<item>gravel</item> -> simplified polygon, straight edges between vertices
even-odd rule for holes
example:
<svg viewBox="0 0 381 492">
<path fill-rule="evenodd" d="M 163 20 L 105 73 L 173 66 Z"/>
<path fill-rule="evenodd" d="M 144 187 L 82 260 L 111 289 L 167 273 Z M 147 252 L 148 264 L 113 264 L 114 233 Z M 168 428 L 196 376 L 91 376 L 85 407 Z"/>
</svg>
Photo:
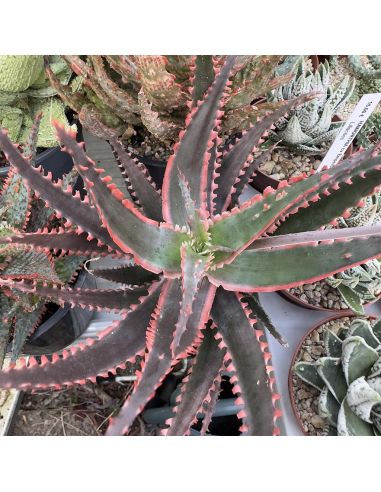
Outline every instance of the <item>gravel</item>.
<svg viewBox="0 0 381 492">
<path fill-rule="evenodd" d="M 325 435 L 326 422 L 318 413 L 318 403 L 319 391 L 305 383 L 296 376 L 292 376 L 292 394 L 295 405 L 296 412 L 302 423 L 305 433 L 312 436 L 320 436 Z M 295 360 L 295 363 L 300 361 L 313 362 L 325 355 L 324 342 L 324 333 L 326 329 L 329 329 L 338 335 L 343 327 L 348 327 L 353 318 L 344 317 L 337 320 L 330 321 L 322 325 L 312 332 L 305 340 Z"/>
<path fill-rule="evenodd" d="M 171 153 L 171 146 L 165 144 L 157 139 L 152 135 L 148 133 L 140 134 L 132 138 L 132 141 L 127 143 L 126 147 L 128 151 L 138 155 L 146 156 L 156 160 L 167 161 Z"/>
<path fill-rule="evenodd" d="M 336 310 L 344 310 L 349 308 L 347 304 L 343 300 L 338 290 L 330 285 L 324 280 L 311 284 L 307 284 L 297 287 L 289 289 L 288 292 L 294 295 L 302 301 L 311 305 Z"/>
<path fill-rule="evenodd" d="M 262 164 L 259 168 L 260 171 L 274 179 L 279 180 L 300 176 L 303 172 L 310 174 L 312 169 L 316 170 L 322 160 L 316 159 L 312 156 L 293 155 L 288 149 L 277 149 L 272 152 L 270 160 Z"/>
</svg>

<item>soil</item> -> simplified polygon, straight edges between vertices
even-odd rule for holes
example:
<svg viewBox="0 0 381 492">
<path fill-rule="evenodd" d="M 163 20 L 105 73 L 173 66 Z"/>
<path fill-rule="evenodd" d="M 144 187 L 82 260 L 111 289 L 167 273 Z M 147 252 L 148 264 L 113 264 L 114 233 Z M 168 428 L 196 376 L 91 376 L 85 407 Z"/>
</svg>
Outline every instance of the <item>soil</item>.
<svg viewBox="0 0 381 492">
<path fill-rule="evenodd" d="M 32 394 L 25 393 L 15 420 L 13 428 L 9 434 L 15 436 L 102 436 L 106 431 L 110 417 L 116 414 L 132 390 L 133 383 L 108 382 L 104 384 L 91 384 L 58 390 L 51 390 L 39 391 Z M 130 429 L 128 435 L 133 436 L 157 435 L 157 427 L 145 424 L 141 418 L 137 417 Z"/>
<path fill-rule="evenodd" d="M 311 386 L 305 383 L 296 376 L 292 376 L 292 389 L 295 406 L 295 410 L 300 419 L 305 433 L 312 436 L 321 436 L 326 435 L 326 430 L 327 426 L 326 421 L 319 416 L 318 411 L 318 399 L 320 392 Z M 354 318 L 344 317 L 323 324 L 311 333 L 305 340 L 295 360 L 295 363 L 300 361 L 311 362 L 315 361 L 325 355 L 324 344 L 324 333 L 326 329 L 331 329 L 335 334 L 339 334 L 343 327 L 348 327 Z"/>
<path fill-rule="evenodd" d="M 129 141 L 125 143 L 126 150 L 139 156 L 139 155 L 149 157 L 153 159 L 163 161 L 167 161 L 171 153 L 172 146 L 168 143 L 164 143 L 156 138 L 145 129 L 139 129 L 136 134 Z"/>
</svg>

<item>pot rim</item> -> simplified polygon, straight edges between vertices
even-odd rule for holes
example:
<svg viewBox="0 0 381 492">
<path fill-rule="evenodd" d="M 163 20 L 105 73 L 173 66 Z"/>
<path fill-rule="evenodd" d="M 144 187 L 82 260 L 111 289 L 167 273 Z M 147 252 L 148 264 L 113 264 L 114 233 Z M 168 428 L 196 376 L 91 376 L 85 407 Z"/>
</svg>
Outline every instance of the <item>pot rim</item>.
<svg viewBox="0 0 381 492">
<path fill-rule="evenodd" d="M 305 431 L 303 427 L 302 422 L 297 411 L 297 405 L 294 398 L 292 378 L 293 376 L 292 369 L 294 366 L 297 357 L 305 341 L 310 335 L 314 331 L 321 326 L 331 321 L 346 317 L 353 318 L 361 318 L 361 316 L 357 315 L 352 312 L 348 313 L 344 314 L 338 314 L 330 316 L 321 320 L 316 323 L 303 335 L 298 344 L 293 354 L 289 368 L 288 375 L 288 389 L 289 397 L 293 413 L 300 429 L 304 435 L 309 436 L 309 433 Z M 377 319 L 374 315 L 366 315 L 365 318 L 370 319 Z"/>
</svg>

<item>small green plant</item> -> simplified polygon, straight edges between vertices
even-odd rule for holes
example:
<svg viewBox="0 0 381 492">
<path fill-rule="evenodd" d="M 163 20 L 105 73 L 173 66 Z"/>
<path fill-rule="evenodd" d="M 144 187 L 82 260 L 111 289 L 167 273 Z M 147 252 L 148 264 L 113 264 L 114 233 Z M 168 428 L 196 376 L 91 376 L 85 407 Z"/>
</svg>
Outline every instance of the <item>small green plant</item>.
<svg viewBox="0 0 381 492">
<path fill-rule="evenodd" d="M 346 76 L 336 88 L 332 87 L 330 83 L 330 67 L 328 61 L 322 63 L 314 73 L 308 68 L 306 62 L 302 58 L 294 78 L 289 82 L 273 91 L 269 100 L 275 102 L 286 101 L 311 91 L 316 91 L 320 93 L 319 97 L 291 110 L 287 117 L 282 118 L 276 125 L 275 131 L 271 134 L 273 140 L 280 142 L 281 146 L 285 146 L 300 154 L 321 154 L 325 152 L 341 127 L 342 122 L 334 122 L 333 118 L 347 102 L 353 91 L 356 81 Z"/>
<path fill-rule="evenodd" d="M 51 122 L 55 120 L 69 126 L 64 110 L 64 106 L 60 99 L 55 97 L 56 91 L 52 88 L 44 70 L 43 56 L 32 55 L 24 56 L 8 56 L 2 55 L 0 59 L 0 125 L 8 130 L 10 138 L 16 143 L 26 144 L 35 118 L 39 113 L 43 113 L 37 143 L 38 147 L 50 148 L 57 145 L 56 137 Z M 68 82 L 71 76 L 71 71 L 63 60 L 56 56 L 49 56 L 51 68 L 58 80 L 64 83 Z"/>
<path fill-rule="evenodd" d="M 325 279 L 332 287 L 337 288 L 346 304 L 357 314 L 364 315 L 364 303 L 375 301 L 381 293 L 381 265 L 377 259 L 336 274 Z M 337 224 L 340 228 L 370 226 L 380 223 L 381 219 L 381 192 L 376 192 L 375 194 L 364 198 L 361 203 L 361 207 L 356 207 L 352 208 L 345 218 L 341 217 L 336 220 Z"/>
<path fill-rule="evenodd" d="M 320 416 L 325 419 L 330 427 L 329 434 L 336 434 L 342 436 L 381 436 L 381 322 L 379 321 L 373 326 L 366 319 L 355 319 L 348 329 L 343 329 L 337 335 L 327 328 L 324 333 L 324 341 L 325 355 L 315 362 L 298 362 L 293 369 L 294 373 L 302 380 L 320 391 L 318 406 Z"/>
<path fill-rule="evenodd" d="M 94 381 L 97 375 L 105 375 L 139 356 L 144 358 L 134 389 L 118 415 L 110 423 L 107 435 L 124 434 L 171 370 L 185 358 L 192 357 L 172 418 L 163 432 L 169 435 L 187 435 L 200 409 L 211 417 L 217 400 L 221 373 L 226 369 L 230 372 L 243 434 L 254 435 L 280 434 L 276 423 L 280 413 L 265 329 L 283 341 L 261 306 L 256 292 L 276 290 L 315 281 L 381 255 L 381 226 L 324 230 L 320 228 L 355 205 L 381 184 L 381 159 L 376 148 L 361 153 L 322 173 L 281 182 L 276 190 L 269 188 L 238 206 L 238 200 L 258 165 L 253 155 L 271 126 L 294 107 L 314 98 L 317 94 L 307 94 L 286 103 L 251 126 L 234 144 L 222 153 L 218 151 L 224 106 L 230 93 L 236 58 L 228 56 L 223 66 L 215 66 L 213 81 L 208 89 L 199 77 L 194 78 L 192 96 L 193 104 L 166 168 L 162 191 L 157 190 L 142 163 L 133 159 L 124 151 L 122 143 L 112 133 L 107 134 L 126 178 L 126 190 L 117 189 L 110 176 L 85 154 L 83 145 L 76 143 L 75 134 L 57 125 L 57 133 L 64 150 L 70 154 L 88 192 L 87 201 L 82 201 L 60 185 L 55 185 L 23 157 L 4 132 L 0 132 L 0 145 L 11 164 L 29 187 L 66 219 L 71 234 L 42 233 L 37 237 L 25 234 L 22 240 L 31 247 L 53 248 L 58 239 L 61 248 L 76 251 L 85 235 L 89 241 L 131 262 L 113 269 L 93 271 L 96 275 L 124 283 L 126 288 L 96 292 L 45 285 L 40 282 L 0 279 L 0 285 L 14 292 L 29 293 L 60 302 L 118 310 L 122 318 L 111 325 L 94 340 L 37 362 L 34 358 L 19 361 L 19 367 L 0 373 L 0 387 L 45 388 Z M 19 241 L 18 236 L 9 235 L 6 242 Z M 106 134 L 109 129 L 98 120 L 97 124 Z"/>
</svg>

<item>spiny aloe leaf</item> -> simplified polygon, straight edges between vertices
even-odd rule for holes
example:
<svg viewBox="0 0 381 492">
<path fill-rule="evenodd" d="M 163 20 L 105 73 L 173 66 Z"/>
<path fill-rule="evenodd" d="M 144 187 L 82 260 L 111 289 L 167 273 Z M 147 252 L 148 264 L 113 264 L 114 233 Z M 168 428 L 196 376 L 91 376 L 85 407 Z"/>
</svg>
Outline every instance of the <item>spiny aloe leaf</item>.
<svg viewBox="0 0 381 492">
<path fill-rule="evenodd" d="M 182 337 L 187 329 L 187 324 L 192 312 L 193 303 L 197 295 L 201 280 L 205 273 L 208 262 L 208 257 L 196 253 L 193 249 L 190 244 L 183 243 L 181 250 L 182 288 L 182 292 L 181 309 L 178 321 L 177 320 L 172 347 L 173 353 L 176 353 Z"/>
<path fill-rule="evenodd" d="M 365 422 L 354 413 L 349 406 L 346 397 L 341 405 L 338 417 L 337 427 L 338 435 L 343 436 L 374 436 L 372 426 Z"/>
<path fill-rule="evenodd" d="M 380 173 L 376 163 L 376 167 L 370 170 L 368 164 L 373 165 L 373 159 L 370 158 L 375 154 L 375 147 L 352 157 L 344 161 L 339 166 L 348 168 L 353 166 L 353 172 L 347 174 L 346 178 L 337 178 L 328 170 L 324 171 L 324 175 L 329 175 L 333 177 L 326 180 L 323 187 L 318 191 L 319 195 L 319 199 L 313 194 L 307 200 L 310 206 L 297 208 L 297 213 L 294 209 L 286 220 L 280 224 L 276 232 L 277 235 L 315 230 L 330 223 L 333 220 L 343 215 L 347 209 L 354 206 L 360 202 L 364 197 L 373 193 L 376 186 L 380 184 Z M 300 200 L 301 205 L 304 200 Z"/>
<path fill-rule="evenodd" d="M 86 257 L 82 256 L 62 256 L 55 259 L 55 269 L 60 281 L 66 284 L 72 281 L 76 276 L 79 270 L 82 266 L 86 259 Z"/>
<path fill-rule="evenodd" d="M 284 104 L 278 109 L 258 121 L 250 129 L 243 133 L 242 137 L 235 143 L 231 150 L 225 153 L 221 160 L 220 166 L 217 171 L 219 175 L 215 182 L 218 184 L 217 195 L 215 202 L 214 212 L 218 214 L 225 210 L 231 202 L 231 197 L 235 190 L 236 183 L 240 181 L 240 176 L 250 164 L 248 160 L 253 152 L 258 150 L 261 139 L 275 122 L 285 115 L 289 110 L 317 96 L 313 93 L 307 95 L 303 95 L 298 98 Z M 246 184 L 251 176 L 249 175 Z"/>
<path fill-rule="evenodd" d="M 212 310 L 212 317 L 222 338 L 221 348 L 225 345 L 227 349 L 227 357 L 230 361 L 227 369 L 235 371 L 237 377 L 230 380 L 235 383 L 234 391 L 241 394 L 235 403 L 244 405 L 244 410 L 238 413 L 238 417 L 243 419 L 244 433 L 251 435 L 272 435 L 274 431 L 274 421 L 277 416 L 277 411 L 272 407 L 275 396 L 272 392 L 274 379 L 268 376 L 271 368 L 266 365 L 271 355 L 266 351 L 268 344 L 260 339 L 263 337 L 263 331 L 254 329 L 242 306 L 236 294 L 218 288 Z"/>
<path fill-rule="evenodd" d="M 364 376 L 362 376 L 355 380 L 349 385 L 346 399 L 349 406 L 354 413 L 363 420 L 371 424 L 372 423 L 371 412 L 375 405 L 381 402 L 381 395 L 368 384 Z"/>
<path fill-rule="evenodd" d="M 266 238 L 257 240 L 253 245 L 253 249 L 248 249 L 235 258 L 233 262 L 215 270 L 208 270 L 208 279 L 217 286 L 221 285 L 228 290 L 239 290 L 243 292 L 275 291 L 317 281 L 335 273 L 345 270 L 352 266 L 360 264 L 379 256 L 381 252 L 381 226 L 377 226 L 340 229 L 331 229 Z M 309 261 L 300 261 L 301 257 Z"/>
<path fill-rule="evenodd" d="M 341 357 L 342 353 L 342 340 L 335 334 L 330 330 L 326 329 L 324 333 L 324 346 L 327 356 L 337 358 L 337 357 Z"/>
<path fill-rule="evenodd" d="M 343 341 L 342 350 L 342 358 L 341 356 L 343 371 L 347 384 L 350 385 L 353 381 L 362 376 L 368 374 L 372 366 L 377 360 L 379 357 L 378 352 L 371 347 L 359 336 L 350 336 Z"/>
<path fill-rule="evenodd" d="M 339 284 L 337 288 L 341 295 L 343 299 L 350 309 L 356 314 L 361 316 L 365 314 L 363 305 L 360 296 L 355 292 L 347 286 L 343 284 Z"/>
<path fill-rule="evenodd" d="M 351 323 L 348 332 L 347 337 L 354 336 L 358 336 L 364 339 L 367 344 L 374 349 L 378 349 L 380 345 L 380 342 L 374 334 L 372 328 L 370 324 L 367 320 L 363 319 L 354 319 Z"/>
<path fill-rule="evenodd" d="M 163 287 L 154 316 L 147 331 L 147 351 L 142 372 L 136 383 L 134 391 L 126 401 L 118 415 L 114 418 L 110 420 L 110 424 L 106 435 L 120 435 L 126 433 L 135 418 L 140 412 L 148 401 L 153 395 L 155 390 L 165 376 L 170 371 L 172 364 L 172 356 L 170 348 L 176 324 L 180 311 L 181 289 L 179 280 L 167 280 Z"/>
<path fill-rule="evenodd" d="M 189 430 L 203 401 L 207 398 L 210 390 L 221 369 L 226 351 L 224 348 L 219 348 L 219 343 L 216 339 L 217 329 L 208 327 L 202 331 L 202 341 L 191 367 L 189 374 L 184 378 L 182 390 L 177 400 L 177 404 L 174 409 L 175 414 L 173 418 L 166 422 L 170 427 L 165 434 L 169 435 L 185 435 Z"/>
<path fill-rule="evenodd" d="M 318 373 L 327 386 L 329 390 L 338 402 L 341 403 L 346 396 L 347 388 L 347 384 L 342 370 L 340 358 L 326 357 L 322 357 L 316 362 L 316 366 Z"/>
<path fill-rule="evenodd" d="M 327 419 L 330 425 L 337 427 L 337 421 L 338 415 L 340 408 L 340 406 L 334 397 L 328 389 L 328 387 L 324 387 L 319 396 L 318 404 L 319 414 L 322 417 Z"/>
<path fill-rule="evenodd" d="M 258 325 L 262 328 L 267 329 L 272 336 L 282 345 L 285 347 L 288 347 L 288 343 L 284 340 L 282 336 L 277 330 L 269 316 L 264 309 L 261 304 L 258 295 L 255 293 L 251 293 L 253 294 L 243 296 L 241 300 L 242 302 L 247 303 L 248 306 L 257 320 Z"/>
<path fill-rule="evenodd" d="M 130 185 L 128 189 L 130 193 L 136 198 L 146 216 L 151 219 L 159 222 L 163 221 L 161 206 L 161 194 L 157 189 L 144 164 L 135 159 L 126 152 L 119 140 L 115 138 L 110 138 L 109 142 L 116 156 L 120 166 L 123 170 L 127 178 Z"/>
<path fill-rule="evenodd" d="M 133 289 L 117 289 L 109 290 L 93 289 L 57 288 L 22 282 L 11 282 L 0 279 L 0 285 L 6 286 L 23 292 L 37 295 L 46 299 L 49 299 L 61 305 L 68 303 L 73 307 L 77 305 L 83 308 L 102 310 L 127 311 L 132 305 L 137 303 L 140 298 L 148 293 L 146 287 L 136 287 Z"/>
<path fill-rule="evenodd" d="M 215 380 L 210 390 L 207 398 L 203 404 L 203 415 L 202 426 L 200 430 L 200 435 L 202 436 L 206 434 L 208 430 L 217 404 L 221 389 L 222 378 L 220 374 Z"/>
<path fill-rule="evenodd" d="M 146 217 L 117 189 L 115 185 L 109 184 L 111 178 L 106 175 L 103 179 L 99 176 L 105 171 L 95 168 L 93 161 L 88 158 L 81 147 L 71 135 L 62 126 L 56 125 L 57 133 L 60 140 L 72 157 L 75 165 L 85 182 L 88 190 L 95 203 L 104 224 L 107 228 L 112 238 L 125 253 L 133 253 L 136 262 L 154 273 L 159 273 L 163 270 L 172 274 L 180 271 L 180 247 L 183 241 L 187 238 L 186 234 L 171 228 L 166 224 L 159 224 Z"/>
<path fill-rule="evenodd" d="M 210 311 L 215 295 L 216 287 L 210 283 L 206 277 L 203 277 L 198 286 L 198 291 L 194 299 L 192 306 L 192 312 L 187 321 L 186 328 L 181 337 L 178 345 L 175 351 L 175 358 L 181 358 L 194 353 L 194 345 L 198 340 L 200 338 L 201 330 L 207 322 L 209 317 Z"/>
<path fill-rule="evenodd" d="M 213 59 L 212 55 L 197 55 L 195 61 L 195 71 L 193 84 L 192 99 L 193 106 L 196 106 L 198 101 L 201 101 L 204 97 L 207 91 L 212 84 L 215 78 L 215 73 Z"/>
<path fill-rule="evenodd" d="M 62 357 L 56 354 L 52 355 L 52 363 L 42 356 L 40 364 L 31 356 L 26 366 L 26 360 L 20 359 L 20 367 L 0 372 L 0 387 L 7 388 L 41 388 L 54 387 L 58 388 L 64 385 L 83 384 L 88 380 L 95 382 L 95 376 L 100 375 L 106 375 L 117 367 L 123 365 L 130 360 L 135 360 L 136 355 L 142 354 L 145 346 L 145 333 L 152 313 L 156 305 L 162 285 L 161 283 L 156 283 L 151 289 L 149 295 L 141 299 L 139 304 L 132 309 L 121 321 L 117 321 L 99 333 L 97 342 L 90 338 L 85 344 L 72 347 L 62 353 Z"/>
<path fill-rule="evenodd" d="M 174 152 L 168 162 L 163 184 L 163 216 L 167 222 L 182 226 L 186 224 L 187 218 L 178 178 L 179 171 L 183 174 L 189 186 L 191 193 L 191 197 L 195 203 L 197 209 L 206 208 L 205 197 L 207 182 L 209 152 L 217 135 L 213 132 L 217 121 L 220 117 L 219 109 L 221 102 L 221 97 L 225 89 L 229 74 L 234 62 L 235 57 L 228 57 L 227 61 L 220 71 L 202 103 L 190 113 L 186 121 L 186 128 L 179 143 L 175 145 Z"/>
<path fill-rule="evenodd" d="M 66 253 L 88 256 L 104 256 L 108 254 L 108 248 L 105 246 L 98 246 L 96 239 L 89 240 L 86 233 L 79 234 L 74 231 L 66 231 L 61 228 L 51 231 L 44 230 L 39 232 L 11 235 L 4 237 L 0 237 L 0 244 L 6 244 L 25 247 L 26 246 L 31 247 L 36 251 L 48 252 L 52 250 L 56 252 L 59 250 Z"/>
<path fill-rule="evenodd" d="M 22 156 L 8 138 L 4 131 L 0 130 L 0 146 L 11 164 L 24 179 L 27 184 L 49 205 L 51 204 L 55 209 L 68 219 L 103 242 L 111 247 L 115 250 L 119 249 L 111 239 L 106 229 L 101 226 L 99 217 L 95 209 L 88 204 L 78 199 L 73 198 L 72 193 L 61 189 L 59 183 L 52 183 L 50 179 L 44 176 L 39 169 L 32 167 L 28 161 L 22 157 Z"/>
<path fill-rule="evenodd" d="M 89 271 L 97 277 L 100 277 L 110 281 L 111 281 L 128 285 L 143 285 L 151 282 L 158 279 L 158 276 L 144 269 L 138 265 L 123 265 L 118 267 L 103 269 L 93 269 Z"/>
<path fill-rule="evenodd" d="M 315 174 L 289 186 L 286 181 L 281 182 L 276 191 L 270 188 L 265 190 L 263 196 L 257 195 L 239 207 L 234 208 L 231 212 L 223 214 L 214 218 L 209 230 L 213 244 L 222 246 L 235 251 L 234 255 L 226 254 L 220 258 L 220 263 L 231 259 L 264 233 L 279 217 L 284 215 L 298 203 L 305 202 L 306 197 L 317 199 L 322 192 L 328 188 L 326 182 L 333 180 L 335 188 L 346 180 L 355 176 L 371 174 L 372 188 L 381 183 L 381 158 L 377 157 L 365 161 L 355 167 L 352 161 L 343 163 L 328 170 L 323 174 Z M 354 207 L 359 201 L 357 195 L 350 205 Z M 354 196 L 351 192 L 347 194 Z"/>
<path fill-rule="evenodd" d="M 317 370 L 317 367 L 315 363 L 305 362 L 299 362 L 294 365 L 293 369 L 293 373 L 297 375 L 303 381 L 321 391 L 324 389 L 325 385 Z"/>
</svg>

